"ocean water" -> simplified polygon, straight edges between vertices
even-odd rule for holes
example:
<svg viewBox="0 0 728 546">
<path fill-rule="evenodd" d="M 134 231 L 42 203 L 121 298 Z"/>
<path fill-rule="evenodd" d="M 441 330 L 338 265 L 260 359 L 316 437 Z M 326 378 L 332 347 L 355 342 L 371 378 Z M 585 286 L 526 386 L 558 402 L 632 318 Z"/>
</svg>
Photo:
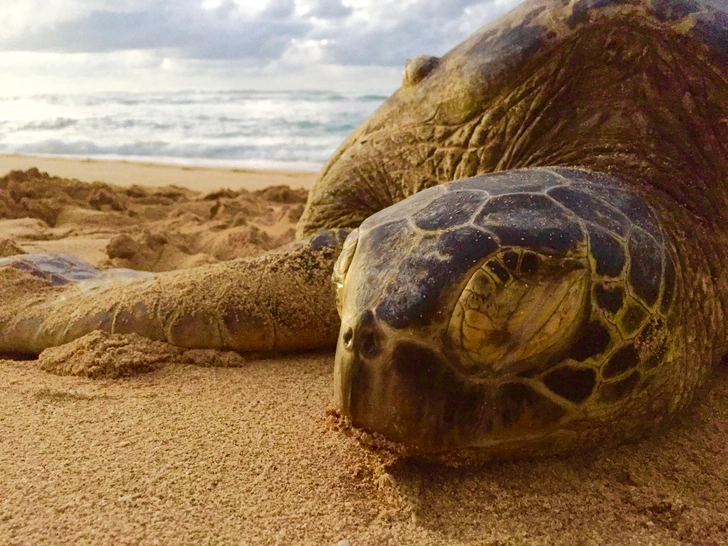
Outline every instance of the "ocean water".
<svg viewBox="0 0 728 546">
<path fill-rule="evenodd" d="M 236 167 L 318 170 L 345 137 L 386 99 L 385 94 L 362 94 L 319 91 L 183 91 L 168 93 L 134 93 L 112 92 L 80 94 L 48 94 L 20 97 L 0 97 L 0 153 L 8 153 L 136 160 L 198 165 L 212 165 Z"/>
</svg>

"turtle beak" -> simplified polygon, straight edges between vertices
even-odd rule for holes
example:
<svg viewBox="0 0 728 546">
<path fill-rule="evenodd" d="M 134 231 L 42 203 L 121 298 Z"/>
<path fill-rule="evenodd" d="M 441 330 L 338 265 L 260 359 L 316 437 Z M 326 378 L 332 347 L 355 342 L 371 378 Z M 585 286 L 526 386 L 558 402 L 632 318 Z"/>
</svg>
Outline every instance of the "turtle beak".
<svg viewBox="0 0 728 546">
<path fill-rule="evenodd" d="M 367 398 L 365 394 L 369 388 L 373 373 L 371 360 L 381 352 L 383 339 L 383 333 L 370 309 L 349 320 L 342 322 L 336 353 L 335 370 L 334 404 L 336 408 L 342 415 L 354 420 L 355 415 L 366 415 L 368 408 Z"/>
<path fill-rule="evenodd" d="M 367 310 L 347 321 L 343 321 L 337 349 L 334 376 L 334 406 L 340 415 L 349 419 L 354 427 L 382 435 L 388 440 L 402 444 L 416 452 L 435 452 L 461 447 L 462 441 L 467 441 L 478 421 L 477 410 L 483 394 L 479 388 L 471 388 L 458 377 L 436 352 L 414 341 L 394 339 L 386 335 L 388 328 L 382 326 L 371 311 Z"/>
</svg>

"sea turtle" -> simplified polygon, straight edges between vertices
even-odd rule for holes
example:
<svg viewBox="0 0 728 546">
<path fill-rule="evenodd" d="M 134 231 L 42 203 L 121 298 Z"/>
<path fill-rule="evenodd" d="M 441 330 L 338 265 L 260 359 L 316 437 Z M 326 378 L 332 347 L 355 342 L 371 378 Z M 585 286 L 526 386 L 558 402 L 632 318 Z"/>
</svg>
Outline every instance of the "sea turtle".
<svg viewBox="0 0 728 546">
<path fill-rule="evenodd" d="M 67 279 L 57 275 L 21 291 L 28 283 L 6 268 L 0 287 L 8 303 L 0 319 L 0 350 L 36 353 L 94 330 L 133 332 L 182 346 L 224 348 L 247 351 L 304 349 L 336 344 L 334 406 L 353 426 L 424 454 L 474 449 L 497 456 L 553 452 L 610 438 L 624 439 L 648 430 L 685 404 L 727 350 L 728 239 L 722 234 L 728 219 L 728 7 L 723 0 L 530 0 L 473 35 L 441 58 L 421 56 L 407 62 L 401 88 L 346 140 L 321 172 L 299 224 L 300 242 L 260 257 L 134 279 L 78 290 L 90 281 L 52 286 Z M 21 267 L 47 271 L 34 258 L 20 257 Z M 337 304 L 329 281 L 333 269 Z"/>
</svg>

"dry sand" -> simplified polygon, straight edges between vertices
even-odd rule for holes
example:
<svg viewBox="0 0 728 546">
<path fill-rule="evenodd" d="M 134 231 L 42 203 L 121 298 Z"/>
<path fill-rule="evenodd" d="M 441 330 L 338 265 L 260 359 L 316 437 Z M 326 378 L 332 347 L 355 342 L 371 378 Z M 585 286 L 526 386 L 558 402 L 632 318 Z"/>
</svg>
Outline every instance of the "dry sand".
<svg viewBox="0 0 728 546">
<path fill-rule="evenodd" d="M 168 346 L 129 336 L 89 336 L 79 343 L 44 352 L 39 360 L 0 360 L 0 544 L 336 544 L 346 539 L 351 546 L 393 544 L 521 544 L 728 544 L 728 367 L 723 364 L 692 408 L 662 434 L 634 444 L 566 457 L 498 463 L 478 467 L 450 468 L 414 460 L 385 461 L 331 428 L 326 413 L 331 397 L 333 352 L 252 358 L 224 352 L 168 350 Z M 289 240 L 304 194 L 286 189 L 195 193 L 192 189 L 224 187 L 224 170 L 191 170 L 187 188 L 133 188 L 114 173 L 125 164 L 100 164 L 98 173 L 86 178 L 85 163 L 65 160 L 56 172 L 86 180 L 101 179 L 128 186 L 88 185 L 26 173 L 0 179 L 0 243 L 0 255 L 26 251 L 68 251 L 103 267 L 120 266 L 167 270 L 259 253 Z"/>
</svg>

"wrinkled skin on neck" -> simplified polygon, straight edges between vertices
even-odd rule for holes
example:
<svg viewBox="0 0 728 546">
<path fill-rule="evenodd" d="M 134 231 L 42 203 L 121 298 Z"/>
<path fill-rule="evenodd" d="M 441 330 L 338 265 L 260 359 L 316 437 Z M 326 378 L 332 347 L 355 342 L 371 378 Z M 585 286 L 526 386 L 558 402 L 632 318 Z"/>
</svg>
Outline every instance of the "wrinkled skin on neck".
<svg viewBox="0 0 728 546">
<path fill-rule="evenodd" d="M 564 7 L 562 1 L 528 1 L 502 19 L 480 30 L 434 63 L 414 63 L 426 67 L 418 77 L 405 76 L 403 86 L 343 143 L 324 169 L 299 224 L 299 236 L 327 227 L 356 227 L 371 214 L 427 187 L 483 173 L 534 166 L 581 166 L 610 174 L 651 191 L 657 190 L 687 205 L 694 214 L 708 219 L 725 218 L 726 186 L 722 181 L 728 171 L 728 125 L 714 122 L 728 117 L 728 71 L 724 59 L 683 29 L 696 26 L 689 16 L 657 19 L 651 2 L 602 1 L 607 8 L 593 11 L 585 21 L 573 15 L 579 1 Z"/>
</svg>

